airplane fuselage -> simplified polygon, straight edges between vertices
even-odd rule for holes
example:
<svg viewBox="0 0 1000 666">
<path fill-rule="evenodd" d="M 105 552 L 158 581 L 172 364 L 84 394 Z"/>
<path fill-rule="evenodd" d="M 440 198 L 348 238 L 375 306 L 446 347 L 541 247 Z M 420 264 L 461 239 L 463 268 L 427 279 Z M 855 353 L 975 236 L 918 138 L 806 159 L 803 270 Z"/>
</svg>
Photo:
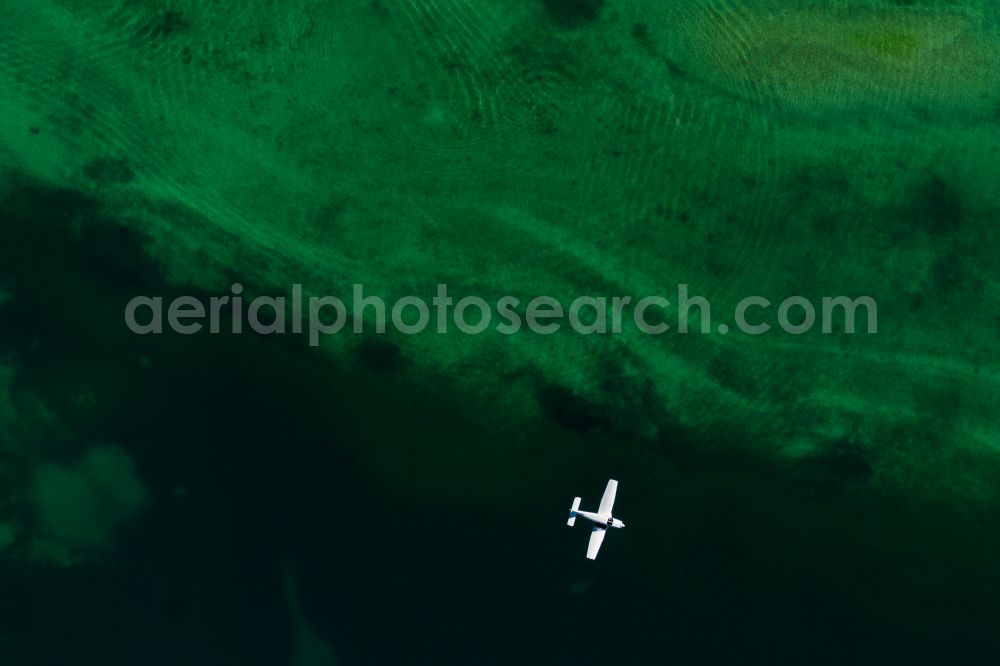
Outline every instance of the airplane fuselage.
<svg viewBox="0 0 1000 666">
<path fill-rule="evenodd" d="M 577 510 L 572 513 L 578 516 L 583 517 L 598 527 L 607 528 L 611 527 L 618 528 L 622 528 L 625 526 L 624 522 L 609 515 L 604 515 L 592 512 Z"/>
</svg>

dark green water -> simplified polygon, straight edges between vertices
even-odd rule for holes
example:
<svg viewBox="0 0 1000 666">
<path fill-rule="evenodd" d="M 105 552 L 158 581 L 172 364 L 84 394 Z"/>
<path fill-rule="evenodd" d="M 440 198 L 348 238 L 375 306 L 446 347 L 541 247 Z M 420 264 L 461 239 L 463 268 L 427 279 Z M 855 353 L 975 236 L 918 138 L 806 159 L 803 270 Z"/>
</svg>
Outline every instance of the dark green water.
<svg viewBox="0 0 1000 666">
<path fill-rule="evenodd" d="M 20 3 L 0 28 L 0 519 L 0 664 L 288 664 L 992 663 L 1000 652 L 1000 379 L 997 358 L 1000 123 L 999 10 L 983 2 L 515 2 L 491 6 L 458 0 L 355 3 L 61 2 Z M 335 335 L 314 349 L 300 336 L 130 334 L 123 321 L 124 305 L 137 294 L 215 296 L 238 280 L 250 294 L 282 294 L 295 282 L 316 293 L 345 294 L 356 281 L 387 297 L 428 295 L 443 281 L 458 295 L 669 294 L 684 281 L 723 314 L 743 295 L 873 295 L 880 305 L 877 335 L 510 336 Z M 585 560 L 587 529 L 563 525 L 574 495 L 595 506 L 609 476 L 621 481 L 616 511 L 629 527 L 609 535 L 596 562 Z"/>
</svg>

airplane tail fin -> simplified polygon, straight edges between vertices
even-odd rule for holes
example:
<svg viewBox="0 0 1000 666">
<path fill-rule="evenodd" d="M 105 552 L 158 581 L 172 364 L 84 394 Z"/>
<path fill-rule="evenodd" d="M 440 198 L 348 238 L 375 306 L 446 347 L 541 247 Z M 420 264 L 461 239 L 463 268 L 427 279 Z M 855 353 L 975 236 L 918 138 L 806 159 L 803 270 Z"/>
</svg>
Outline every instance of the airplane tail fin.
<svg viewBox="0 0 1000 666">
<path fill-rule="evenodd" d="M 576 517 L 576 512 L 579 508 L 581 500 L 581 497 L 575 497 L 570 511 L 570 516 L 567 522 L 567 526 L 574 526 Z"/>
</svg>

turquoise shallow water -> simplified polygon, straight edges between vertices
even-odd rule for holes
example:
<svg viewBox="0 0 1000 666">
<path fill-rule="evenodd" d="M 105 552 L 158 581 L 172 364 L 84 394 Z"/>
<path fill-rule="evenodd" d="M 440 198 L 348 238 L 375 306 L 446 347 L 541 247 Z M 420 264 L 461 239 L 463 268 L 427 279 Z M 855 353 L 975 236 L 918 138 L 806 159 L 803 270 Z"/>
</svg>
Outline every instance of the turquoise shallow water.
<svg viewBox="0 0 1000 666">
<path fill-rule="evenodd" d="M 997 330 L 998 9 L 986 2 L 636 2 L 545 0 L 488 5 L 461 0 L 337 3 L 84 2 L 53 0 L 18 4 L 0 27 L 0 575 L 0 664 L 653 663 L 983 663 L 996 653 L 1000 547 Z M 236 281 L 251 295 L 284 293 L 295 282 L 316 293 L 346 294 L 356 281 L 389 299 L 449 285 L 454 295 L 671 295 L 679 282 L 706 296 L 722 322 L 744 295 L 871 295 L 879 305 L 878 335 L 576 336 L 335 335 L 313 350 L 302 337 L 131 335 L 122 316 L 134 295 L 225 294 Z M 584 559 L 587 533 L 563 525 L 573 496 L 595 505 L 608 476 L 622 482 L 617 510 L 629 526 L 609 536 L 596 563 Z"/>
</svg>

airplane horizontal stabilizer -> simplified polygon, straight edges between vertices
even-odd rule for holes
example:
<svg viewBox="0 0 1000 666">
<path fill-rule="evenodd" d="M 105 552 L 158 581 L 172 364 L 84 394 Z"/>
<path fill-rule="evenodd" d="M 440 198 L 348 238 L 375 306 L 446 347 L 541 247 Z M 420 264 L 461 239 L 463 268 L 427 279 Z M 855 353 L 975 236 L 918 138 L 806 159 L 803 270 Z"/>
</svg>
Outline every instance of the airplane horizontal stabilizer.
<svg viewBox="0 0 1000 666">
<path fill-rule="evenodd" d="M 575 524 L 576 516 L 576 512 L 579 508 L 581 500 L 581 497 L 575 497 L 570 512 L 570 516 L 567 522 L 567 526 L 572 526 Z"/>
</svg>

